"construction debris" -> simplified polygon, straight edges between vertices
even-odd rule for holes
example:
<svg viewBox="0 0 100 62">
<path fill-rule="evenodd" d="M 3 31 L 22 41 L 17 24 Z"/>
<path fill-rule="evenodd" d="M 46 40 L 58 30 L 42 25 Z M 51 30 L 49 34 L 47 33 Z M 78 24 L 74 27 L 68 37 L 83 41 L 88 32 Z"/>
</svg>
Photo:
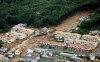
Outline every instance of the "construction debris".
<svg viewBox="0 0 100 62">
<path fill-rule="evenodd" d="M 83 16 L 79 19 L 81 22 L 86 20 L 90 20 L 90 16 Z"/>
<path fill-rule="evenodd" d="M 35 32 L 34 36 L 45 35 L 50 33 L 54 31 L 55 30 L 45 27 L 40 30 L 36 31 Z"/>
<path fill-rule="evenodd" d="M 91 35 L 95 35 L 100 36 L 100 31 L 98 30 L 92 30 L 94 31 L 90 31 L 89 34 Z"/>
</svg>

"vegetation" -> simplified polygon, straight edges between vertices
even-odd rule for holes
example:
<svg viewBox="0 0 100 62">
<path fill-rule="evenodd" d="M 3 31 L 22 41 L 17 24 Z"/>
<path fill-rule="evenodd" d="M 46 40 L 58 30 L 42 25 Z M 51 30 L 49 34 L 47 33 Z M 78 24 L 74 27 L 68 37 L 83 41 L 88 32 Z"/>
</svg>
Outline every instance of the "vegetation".
<svg viewBox="0 0 100 62">
<path fill-rule="evenodd" d="M 60 38 L 55 38 L 55 41 L 58 42 L 64 42 L 64 37 Z"/>
<path fill-rule="evenodd" d="M 29 25 L 27 26 L 36 27 L 41 27 L 53 25 L 56 25 L 62 22 L 62 20 L 74 14 L 78 11 L 81 11 L 94 9 L 98 7 L 100 2 L 99 0 L 76 0 L 78 1 L 74 0 L 76 1 L 70 0 L 0 0 L 0 32 L 4 32 L 8 31 L 11 27 L 12 26 L 19 23 L 26 23 Z"/>
<path fill-rule="evenodd" d="M 80 29 L 76 31 L 73 31 L 81 34 L 88 34 L 90 30 L 100 30 L 100 8 L 98 9 L 97 10 L 93 16 L 92 15 L 91 20 L 87 21 L 83 21 L 79 27 L 80 27 Z"/>
<path fill-rule="evenodd" d="M 4 43 L 0 40 L 0 49 Z"/>
</svg>

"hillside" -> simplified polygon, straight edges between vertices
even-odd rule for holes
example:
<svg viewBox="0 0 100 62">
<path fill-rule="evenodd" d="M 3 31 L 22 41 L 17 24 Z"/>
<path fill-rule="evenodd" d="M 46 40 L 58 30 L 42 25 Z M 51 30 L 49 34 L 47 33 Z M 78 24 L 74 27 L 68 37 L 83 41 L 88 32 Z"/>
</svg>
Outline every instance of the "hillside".
<svg viewBox="0 0 100 62">
<path fill-rule="evenodd" d="M 0 14 L 0 32 L 4 32 L 8 31 L 11 27 L 12 26 L 19 23 L 26 23 L 29 25 L 27 26 L 34 27 L 42 27 L 46 26 L 57 25 L 61 23 L 62 21 L 63 20 L 76 13 L 79 11 L 81 11 L 95 9 L 98 7 L 99 7 L 99 5 L 100 1 L 98 0 L 80 0 L 76 1 L 70 0 L 0 0 L 0 11 L 1 9 Z"/>
<path fill-rule="evenodd" d="M 100 8 L 96 10 L 95 14 L 92 15 L 90 20 L 88 21 L 84 21 L 80 24 L 79 28 L 81 29 L 74 31 L 75 32 L 81 34 L 88 34 L 90 32 L 88 31 L 95 30 L 100 30 Z"/>
</svg>

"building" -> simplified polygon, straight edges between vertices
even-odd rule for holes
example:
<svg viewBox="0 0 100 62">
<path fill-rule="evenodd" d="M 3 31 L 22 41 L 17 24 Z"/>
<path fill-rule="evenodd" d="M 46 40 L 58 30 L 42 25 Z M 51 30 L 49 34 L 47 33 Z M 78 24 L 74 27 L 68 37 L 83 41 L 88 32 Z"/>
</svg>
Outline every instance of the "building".
<svg viewBox="0 0 100 62">
<path fill-rule="evenodd" d="M 0 40 L 2 40 L 4 42 L 10 43 L 15 41 L 16 39 L 11 36 L 9 36 L 5 34 L 1 34 L 0 36 Z"/>
<path fill-rule="evenodd" d="M 41 47 L 42 46 L 43 46 L 47 48 L 51 48 L 60 49 L 64 49 L 66 46 L 66 44 L 62 42 L 58 42 L 45 40 L 42 40 L 39 42 Z"/>
<path fill-rule="evenodd" d="M 92 36 L 87 34 L 85 35 L 83 35 L 81 39 L 92 42 L 99 42 L 100 44 L 100 37 L 96 36 Z"/>
<path fill-rule="evenodd" d="M 16 25 L 13 27 L 12 27 L 11 31 L 16 31 L 21 27 L 27 27 L 27 24 L 19 23 L 21 24 Z"/>
<path fill-rule="evenodd" d="M 100 40 L 100 37 L 96 36 L 85 35 L 81 35 L 76 33 L 64 32 L 60 31 L 56 31 L 55 34 L 55 38 L 58 39 L 64 38 L 64 42 L 68 48 L 68 49 L 76 51 L 76 52 L 87 53 L 96 48 L 97 47 Z"/>
<path fill-rule="evenodd" d="M 22 52 L 22 48 L 17 48 L 15 51 L 15 55 L 20 55 Z"/>
<path fill-rule="evenodd" d="M 26 51 L 28 51 L 28 53 L 33 53 L 34 52 L 34 48 L 30 48 Z"/>
<path fill-rule="evenodd" d="M 8 57 L 4 57 L 4 55 L 0 54 L 0 62 L 10 62 L 10 59 Z"/>
<path fill-rule="evenodd" d="M 62 37 L 69 39 L 80 39 L 81 35 L 76 33 L 64 32 L 60 31 L 56 31 L 55 34 L 55 38 L 64 38 Z"/>
<path fill-rule="evenodd" d="M 34 30 L 29 28 L 21 27 L 18 29 L 19 34 L 20 33 L 22 33 L 27 35 L 28 36 L 34 34 Z"/>
<path fill-rule="evenodd" d="M 5 47 L 1 47 L 0 50 L 1 52 L 5 52 L 9 49 Z"/>
<path fill-rule="evenodd" d="M 26 35 L 22 33 L 14 32 L 16 31 L 12 31 L 8 33 L 6 33 L 10 36 L 11 36 L 16 39 L 21 39 L 26 38 Z"/>
<path fill-rule="evenodd" d="M 10 52 L 7 52 L 5 55 L 5 57 L 12 58 L 14 57 L 14 53 Z"/>
</svg>

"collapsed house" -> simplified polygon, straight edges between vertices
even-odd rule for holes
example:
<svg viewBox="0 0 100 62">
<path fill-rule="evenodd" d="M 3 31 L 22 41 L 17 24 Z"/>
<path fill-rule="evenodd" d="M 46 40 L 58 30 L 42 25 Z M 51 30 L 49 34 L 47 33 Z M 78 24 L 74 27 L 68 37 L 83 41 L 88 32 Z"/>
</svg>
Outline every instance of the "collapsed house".
<svg viewBox="0 0 100 62">
<path fill-rule="evenodd" d="M 21 27 L 27 27 L 27 24 L 19 23 L 21 24 L 16 25 L 13 27 L 12 27 L 11 31 L 16 31 Z"/>
<path fill-rule="evenodd" d="M 0 50 L 0 52 L 7 52 L 8 48 L 5 47 L 1 47 Z"/>
<path fill-rule="evenodd" d="M 35 32 L 34 36 L 43 35 L 49 34 L 50 33 L 54 31 L 55 30 L 45 27 L 40 30 L 35 31 Z"/>
<path fill-rule="evenodd" d="M 94 31 L 90 31 L 89 34 L 95 36 L 95 35 L 100 36 L 100 31 L 98 30 L 92 30 Z"/>
<path fill-rule="evenodd" d="M 86 20 L 90 20 L 90 16 L 83 16 L 79 19 L 81 22 Z"/>
</svg>

